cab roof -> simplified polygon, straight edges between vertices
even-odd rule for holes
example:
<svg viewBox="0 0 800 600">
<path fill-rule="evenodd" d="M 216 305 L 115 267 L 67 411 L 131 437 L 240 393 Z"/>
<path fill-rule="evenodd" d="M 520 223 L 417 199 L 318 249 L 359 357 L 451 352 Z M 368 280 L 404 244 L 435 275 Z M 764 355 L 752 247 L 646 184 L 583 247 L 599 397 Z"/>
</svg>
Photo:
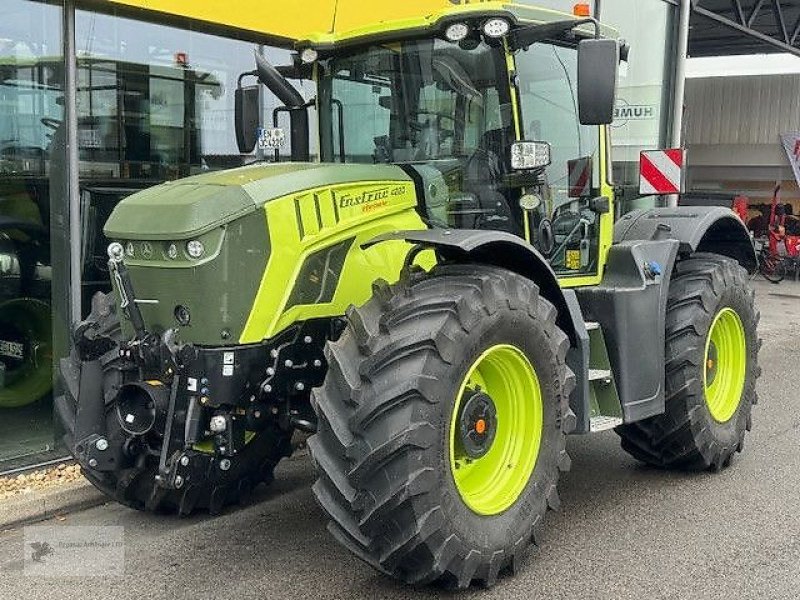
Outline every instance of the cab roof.
<svg viewBox="0 0 800 600">
<path fill-rule="evenodd" d="M 478 22 L 490 17 L 505 17 L 515 25 L 531 25 L 579 18 L 571 14 L 525 4 L 490 0 L 472 4 L 454 5 L 449 3 L 441 8 L 422 10 L 414 5 L 425 4 L 429 6 L 440 3 L 428 1 L 424 2 L 392 3 L 398 5 L 395 9 L 385 11 L 383 17 L 376 18 L 373 10 L 364 15 L 363 4 L 356 1 L 338 0 L 332 25 L 329 30 L 313 32 L 301 39 L 296 45 L 301 48 L 308 47 L 323 49 L 405 37 L 443 31 L 447 24 L 461 21 Z M 615 32 L 612 28 L 601 26 L 601 34 L 605 37 L 615 37 Z M 594 31 L 591 25 L 580 26 L 579 31 L 584 30 L 587 35 L 593 35 Z"/>
</svg>

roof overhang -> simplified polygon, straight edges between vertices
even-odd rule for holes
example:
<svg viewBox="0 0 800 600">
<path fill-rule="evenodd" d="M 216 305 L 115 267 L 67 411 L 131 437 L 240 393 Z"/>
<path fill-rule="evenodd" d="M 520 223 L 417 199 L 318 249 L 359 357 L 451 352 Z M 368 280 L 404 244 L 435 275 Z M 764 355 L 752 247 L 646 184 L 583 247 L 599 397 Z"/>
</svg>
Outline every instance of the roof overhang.
<svg viewBox="0 0 800 600">
<path fill-rule="evenodd" d="M 783 52 L 800 56 L 800 0 L 691 0 L 693 9 L 689 42 L 689 54 L 693 57 Z"/>
</svg>

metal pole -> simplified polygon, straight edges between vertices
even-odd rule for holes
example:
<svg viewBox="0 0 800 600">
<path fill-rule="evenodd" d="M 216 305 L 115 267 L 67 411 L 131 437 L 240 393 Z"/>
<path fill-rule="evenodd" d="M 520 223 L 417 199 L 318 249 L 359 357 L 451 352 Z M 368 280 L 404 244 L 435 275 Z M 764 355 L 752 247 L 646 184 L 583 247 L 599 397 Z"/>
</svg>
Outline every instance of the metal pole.
<svg viewBox="0 0 800 600">
<path fill-rule="evenodd" d="M 685 84 L 686 64 L 688 49 L 689 27 L 691 11 L 691 0 L 680 0 L 680 8 L 678 38 L 676 49 L 673 114 L 672 119 L 672 126 L 671 147 L 676 148 L 681 147 L 683 142 L 682 132 L 683 128 L 683 118 L 685 94 Z M 673 207 L 677 206 L 679 197 L 671 194 L 668 198 L 668 206 Z"/>
<path fill-rule="evenodd" d="M 65 98 L 67 182 L 69 237 L 69 243 L 71 250 L 69 254 L 69 289 L 68 316 L 70 325 L 81 318 L 81 268 L 82 264 L 81 209 L 79 178 L 79 159 L 77 137 L 78 122 L 77 111 L 77 75 L 75 33 L 75 6 L 73 0 L 67 0 L 64 6 Z"/>
</svg>

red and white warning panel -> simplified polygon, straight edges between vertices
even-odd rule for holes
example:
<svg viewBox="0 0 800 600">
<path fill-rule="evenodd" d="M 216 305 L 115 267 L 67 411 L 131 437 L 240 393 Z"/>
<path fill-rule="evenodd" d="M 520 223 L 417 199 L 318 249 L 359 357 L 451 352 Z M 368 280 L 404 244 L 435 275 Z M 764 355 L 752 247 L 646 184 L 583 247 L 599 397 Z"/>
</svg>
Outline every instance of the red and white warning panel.
<svg viewBox="0 0 800 600">
<path fill-rule="evenodd" d="M 640 157 L 640 194 L 647 195 L 678 194 L 683 192 L 684 174 L 684 169 L 686 154 L 685 149 L 678 148 L 664 150 L 642 151 Z"/>
<path fill-rule="evenodd" d="M 588 156 L 568 161 L 568 167 L 569 189 L 568 198 L 580 198 L 591 194 L 592 172 L 592 157 Z"/>
</svg>

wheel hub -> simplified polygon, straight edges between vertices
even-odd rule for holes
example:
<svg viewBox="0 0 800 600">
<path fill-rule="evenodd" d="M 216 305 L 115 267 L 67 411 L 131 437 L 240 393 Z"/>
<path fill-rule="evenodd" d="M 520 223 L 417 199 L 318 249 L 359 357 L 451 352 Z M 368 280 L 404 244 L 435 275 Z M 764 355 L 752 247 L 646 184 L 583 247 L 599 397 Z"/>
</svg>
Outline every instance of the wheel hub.
<svg viewBox="0 0 800 600">
<path fill-rule="evenodd" d="M 476 514 L 486 516 L 501 514 L 516 502 L 525 489 L 534 470 L 544 429 L 542 392 L 537 375 L 530 361 L 522 350 L 510 344 L 500 344 L 487 349 L 474 362 L 465 375 L 455 397 L 449 432 L 449 458 L 455 485 L 464 503 Z"/>
<path fill-rule="evenodd" d="M 717 347 L 713 340 L 710 341 L 706 361 L 706 381 L 709 386 L 713 384 L 717 373 L 718 363 L 718 352 Z"/>
<path fill-rule="evenodd" d="M 478 388 L 477 390 L 465 390 L 461 413 L 459 420 L 459 440 L 467 456 L 472 459 L 478 459 L 486 455 L 492 447 L 497 431 L 497 412 L 494 402 L 490 396 Z"/>
</svg>

